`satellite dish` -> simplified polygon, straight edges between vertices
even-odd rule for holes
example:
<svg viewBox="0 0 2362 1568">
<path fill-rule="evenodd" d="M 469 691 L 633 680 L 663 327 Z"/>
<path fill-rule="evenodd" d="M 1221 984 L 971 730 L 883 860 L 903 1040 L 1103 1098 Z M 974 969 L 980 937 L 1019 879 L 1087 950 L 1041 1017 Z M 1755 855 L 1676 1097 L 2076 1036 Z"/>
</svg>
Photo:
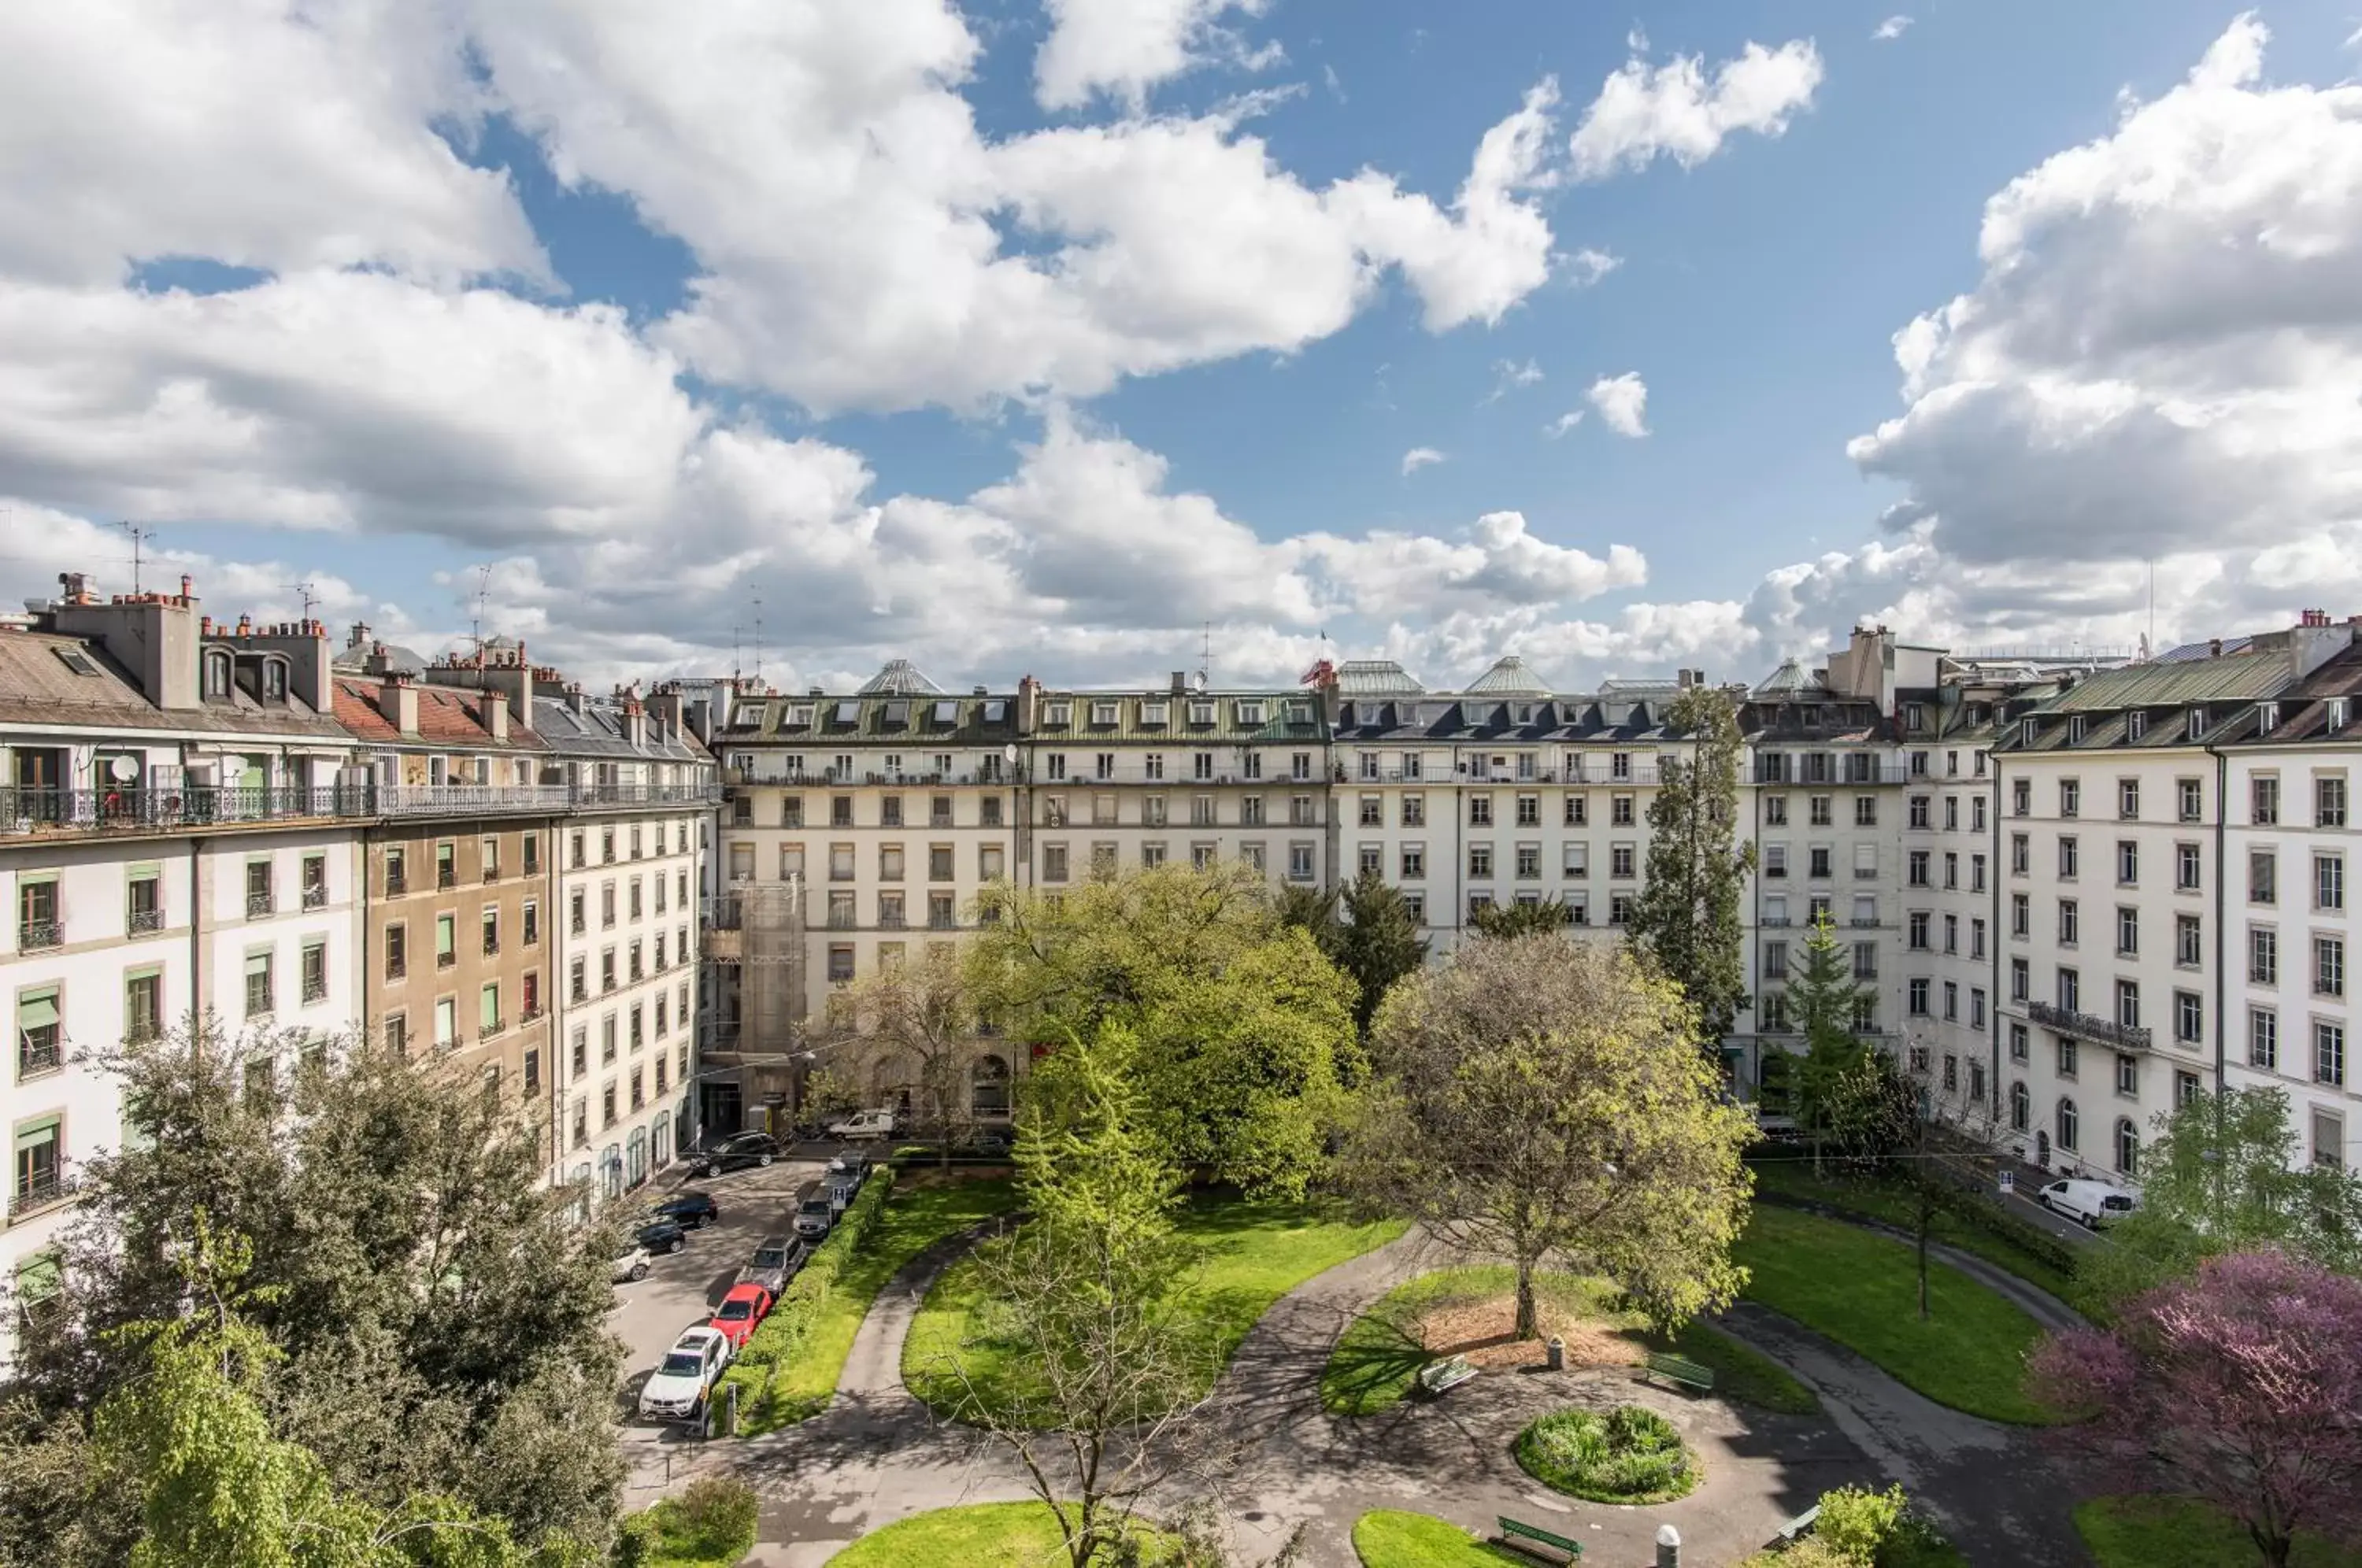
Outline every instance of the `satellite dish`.
<svg viewBox="0 0 2362 1568">
<path fill-rule="evenodd" d="M 129 782 L 137 778 L 138 770 L 138 765 L 133 758 L 124 756 L 117 756 L 111 759 L 108 765 L 109 778 L 117 782 Z"/>
<path fill-rule="evenodd" d="M 1018 759 L 1018 747 L 1012 743 L 1004 745 L 1003 754 L 1004 761 L 1013 766 Z"/>
</svg>

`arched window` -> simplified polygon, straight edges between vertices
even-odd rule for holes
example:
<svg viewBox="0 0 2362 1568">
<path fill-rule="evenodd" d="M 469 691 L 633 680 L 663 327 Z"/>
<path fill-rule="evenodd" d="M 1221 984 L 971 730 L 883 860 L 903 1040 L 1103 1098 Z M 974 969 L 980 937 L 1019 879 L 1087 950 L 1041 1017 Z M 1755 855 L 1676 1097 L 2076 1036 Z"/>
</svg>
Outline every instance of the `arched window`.
<svg viewBox="0 0 2362 1568">
<path fill-rule="evenodd" d="M 2075 1151 L 2079 1145 L 2079 1114 L 2072 1099 L 2062 1098 L 2058 1105 L 2056 1140 L 2061 1149 Z"/>
<path fill-rule="evenodd" d="M 977 1059 L 972 1069 L 972 1114 L 978 1116 L 1001 1117 L 1010 1113 L 1010 1068 L 1006 1060 L 998 1055 L 987 1055 Z"/>
<path fill-rule="evenodd" d="M 2127 1177 L 2136 1176 L 2138 1154 L 2138 1132 L 2132 1120 L 2120 1118 L 2115 1125 L 2114 1140 L 2115 1169 Z"/>
<path fill-rule="evenodd" d="M 233 682 L 233 668 L 231 657 L 226 651 L 209 651 L 204 658 L 204 698 L 226 700 L 231 692 Z"/>
<path fill-rule="evenodd" d="M 285 659 L 265 658 L 261 666 L 262 695 L 268 701 L 283 701 L 287 696 L 289 668 Z"/>
<path fill-rule="evenodd" d="M 620 1197 L 624 1189 L 624 1161 L 621 1145 L 611 1144 L 602 1152 L 602 1162 L 601 1185 L 605 1196 L 610 1198 Z"/>
<path fill-rule="evenodd" d="M 631 1187 L 637 1187 L 649 1175 L 647 1136 L 645 1129 L 634 1129 L 628 1139 L 627 1183 Z"/>
<path fill-rule="evenodd" d="M 2010 1121 L 2013 1130 L 2023 1132 L 2028 1129 L 2030 1121 L 2030 1096 L 2024 1081 L 2014 1081 L 2010 1088 Z"/>
</svg>

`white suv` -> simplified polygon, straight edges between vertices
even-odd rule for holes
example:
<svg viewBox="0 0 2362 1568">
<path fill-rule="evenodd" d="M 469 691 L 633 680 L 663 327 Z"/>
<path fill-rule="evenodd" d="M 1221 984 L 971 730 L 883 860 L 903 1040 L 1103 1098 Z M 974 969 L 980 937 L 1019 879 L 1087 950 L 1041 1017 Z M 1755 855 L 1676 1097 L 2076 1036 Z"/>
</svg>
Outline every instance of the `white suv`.
<svg viewBox="0 0 2362 1568">
<path fill-rule="evenodd" d="M 730 1342 L 719 1331 L 701 1325 L 686 1330 L 643 1387 L 638 1400 L 641 1418 L 680 1421 L 696 1415 L 731 1358 Z"/>
</svg>

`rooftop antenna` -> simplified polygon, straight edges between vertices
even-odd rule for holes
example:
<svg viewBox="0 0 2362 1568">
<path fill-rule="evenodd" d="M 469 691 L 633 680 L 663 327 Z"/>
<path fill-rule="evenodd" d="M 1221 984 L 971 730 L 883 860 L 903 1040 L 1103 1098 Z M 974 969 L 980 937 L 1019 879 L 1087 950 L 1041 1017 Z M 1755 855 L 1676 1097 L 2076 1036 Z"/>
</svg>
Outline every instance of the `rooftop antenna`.
<svg viewBox="0 0 2362 1568">
<path fill-rule="evenodd" d="M 118 521 L 115 525 L 127 533 L 132 540 L 133 594 L 139 594 L 141 588 L 142 547 L 144 543 L 154 541 L 155 531 L 128 521 Z"/>
<path fill-rule="evenodd" d="M 313 618 L 312 612 L 321 601 L 315 591 L 315 584 L 308 580 L 284 586 L 293 589 L 299 595 L 303 620 L 308 623 Z"/>
<path fill-rule="evenodd" d="M 1201 659 L 1198 672 L 1200 688 L 1210 686 L 1211 654 L 1210 640 L 1210 620 L 1201 624 Z"/>
<path fill-rule="evenodd" d="M 477 569 L 479 581 L 475 600 L 475 612 L 471 625 L 471 637 L 477 650 L 480 654 L 484 646 L 481 631 L 481 624 L 489 593 L 489 581 L 491 567 L 490 563 L 482 563 Z"/>
<path fill-rule="evenodd" d="M 762 635 L 762 601 L 759 593 L 753 597 L 754 615 L 754 676 L 757 682 L 761 680 L 763 646 Z"/>
</svg>

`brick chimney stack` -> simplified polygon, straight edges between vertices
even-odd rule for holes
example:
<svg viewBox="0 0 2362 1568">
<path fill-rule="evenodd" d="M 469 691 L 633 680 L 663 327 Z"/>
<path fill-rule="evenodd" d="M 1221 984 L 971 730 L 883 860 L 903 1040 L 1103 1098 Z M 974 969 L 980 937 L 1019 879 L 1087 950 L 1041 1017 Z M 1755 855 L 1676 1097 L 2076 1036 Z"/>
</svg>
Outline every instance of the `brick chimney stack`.
<svg viewBox="0 0 2362 1568">
<path fill-rule="evenodd" d="M 405 675 L 387 674 L 380 687 L 380 707 L 387 721 L 404 737 L 417 737 L 420 733 L 420 693 Z"/>
</svg>

